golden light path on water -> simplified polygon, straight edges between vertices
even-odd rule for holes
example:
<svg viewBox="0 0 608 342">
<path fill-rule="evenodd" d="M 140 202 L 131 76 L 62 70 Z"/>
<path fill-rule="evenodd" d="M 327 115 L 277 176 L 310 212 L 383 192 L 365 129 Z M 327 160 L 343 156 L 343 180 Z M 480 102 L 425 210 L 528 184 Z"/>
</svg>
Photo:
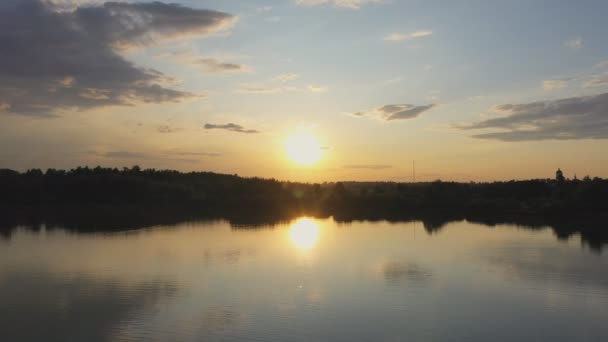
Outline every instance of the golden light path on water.
<svg viewBox="0 0 608 342">
<path fill-rule="evenodd" d="M 319 227 L 315 221 L 306 217 L 304 217 L 297 220 L 291 224 L 289 232 L 290 237 L 293 244 L 297 247 L 304 250 L 311 249 L 315 246 L 318 240 L 319 236 Z"/>
</svg>

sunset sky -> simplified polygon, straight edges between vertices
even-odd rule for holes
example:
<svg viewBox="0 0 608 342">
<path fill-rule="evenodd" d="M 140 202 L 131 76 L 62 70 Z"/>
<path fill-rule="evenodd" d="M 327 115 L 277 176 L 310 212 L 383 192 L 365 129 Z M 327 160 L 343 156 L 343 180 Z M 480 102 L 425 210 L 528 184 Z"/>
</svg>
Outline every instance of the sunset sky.
<svg viewBox="0 0 608 342">
<path fill-rule="evenodd" d="M 304 181 L 366 180 L 411 181 L 413 159 L 416 163 L 416 180 L 483 181 L 551 177 L 559 166 L 568 178 L 587 175 L 608 177 L 608 1 L 549 1 L 267 0 L 137 2 L 2 0 L 0 4 L 0 168 L 70 168 L 82 165 L 123 166 L 204 171 Z"/>
</svg>

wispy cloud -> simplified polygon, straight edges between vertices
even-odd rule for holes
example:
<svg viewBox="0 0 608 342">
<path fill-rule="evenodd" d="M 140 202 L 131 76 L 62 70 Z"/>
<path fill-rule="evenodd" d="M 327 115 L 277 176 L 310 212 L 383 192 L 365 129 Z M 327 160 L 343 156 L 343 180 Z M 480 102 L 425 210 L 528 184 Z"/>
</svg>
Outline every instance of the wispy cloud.
<svg viewBox="0 0 608 342">
<path fill-rule="evenodd" d="M 310 85 L 309 84 L 308 89 L 312 92 L 327 92 L 328 88 L 324 86 Z"/>
<path fill-rule="evenodd" d="M 204 127 L 206 129 L 219 129 L 226 130 L 239 133 L 245 133 L 250 134 L 259 133 L 259 131 L 258 130 L 250 129 L 246 129 L 242 126 L 237 124 L 231 123 L 227 123 L 229 124 L 205 124 Z"/>
<path fill-rule="evenodd" d="M 161 125 L 157 127 L 157 131 L 160 133 L 173 133 L 179 130 L 178 128 L 172 127 L 168 125 Z"/>
<path fill-rule="evenodd" d="M 293 73 L 285 73 L 277 75 L 269 80 L 261 83 L 245 83 L 239 85 L 236 91 L 240 93 L 259 94 L 267 94 L 280 93 L 288 91 L 295 91 L 300 90 L 293 86 L 281 85 L 277 85 L 277 83 L 288 83 L 292 81 L 297 79 L 300 75 Z"/>
<path fill-rule="evenodd" d="M 94 151 L 85 151 L 82 153 L 90 154 L 109 159 L 117 159 L 136 160 L 140 162 L 144 161 L 148 162 L 153 161 L 169 161 L 195 163 L 200 159 L 195 157 L 218 157 L 222 154 L 210 152 L 201 152 L 167 151 L 155 153 L 145 153 L 119 150 L 117 151 L 100 152 Z M 179 158 L 181 157 L 191 157 L 189 158 Z"/>
<path fill-rule="evenodd" d="M 542 83 L 542 88 L 545 90 L 556 90 L 565 88 L 570 80 L 571 79 L 553 79 L 551 80 L 544 80 Z"/>
<path fill-rule="evenodd" d="M 201 157 L 218 157 L 222 155 L 220 153 L 210 152 L 185 152 L 173 151 L 169 151 L 168 154 L 180 156 Z"/>
<path fill-rule="evenodd" d="M 405 104 L 391 104 L 380 107 L 367 112 L 360 112 L 352 114 L 352 115 L 360 117 L 375 117 L 381 119 L 385 121 L 389 121 L 411 119 L 415 118 L 427 111 L 437 106 L 436 104 L 421 105 Z"/>
<path fill-rule="evenodd" d="M 604 73 L 604 74 L 593 75 L 590 79 L 583 83 L 583 87 L 588 88 L 597 87 L 608 86 L 608 73 Z"/>
<path fill-rule="evenodd" d="M 395 84 L 400 83 L 404 81 L 404 78 L 402 77 L 394 77 L 396 78 L 388 79 L 379 83 L 380 86 L 386 86 Z"/>
<path fill-rule="evenodd" d="M 110 151 L 108 152 L 102 153 L 101 156 L 110 158 L 131 159 L 137 159 L 146 158 L 146 155 L 142 153 L 133 152 L 125 151 Z"/>
<path fill-rule="evenodd" d="M 274 8 L 271 6 L 263 6 L 256 8 L 256 12 L 259 13 L 263 13 L 271 11 Z"/>
<path fill-rule="evenodd" d="M 602 61 L 594 65 L 593 68 L 598 69 L 603 69 L 608 68 L 608 60 L 604 60 L 606 61 Z"/>
<path fill-rule="evenodd" d="M 295 73 L 283 73 L 285 74 L 280 74 L 272 78 L 270 81 L 283 83 L 295 80 L 299 77 L 299 75 Z"/>
<path fill-rule="evenodd" d="M 203 58 L 195 61 L 194 63 L 200 65 L 204 67 L 205 72 L 214 74 L 225 73 L 248 72 L 252 70 L 248 65 L 226 62 L 224 62 L 214 58 Z"/>
<path fill-rule="evenodd" d="M 272 86 L 262 84 L 242 84 L 238 86 L 236 91 L 240 93 L 259 94 L 268 94 L 284 92 L 288 89 L 284 87 Z"/>
<path fill-rule="evenodd" d="M 347 8 L 352 9 L 360 9 L 364 5 L 372 3 L 381 3 L 383 0 L 295 0 L 295 3 L 302 6 L 315 6 L 328 4 L 332 4 L 337 7 Z"/>
<path fill-rule="evenodd" d="M 345 165 L 344 168 L 349 169 L 360 169 L 375 170 L 379 170 L 392 168 L 392 165 L 378 164 L 357 164 L 353 165 Z"/>
<path fill-rule="evenodd" d="M 431 36 L 433 32 L 429 30 L 419 30 L 421 31 L 417 31 L 410 33 L 392 33 L 384 37 L 383 40 L 388 41 L 392 41 L 396 42 L 413 40 L 413 39 Z"/>
<path fill-rule="evenodd" d="M 226 61 L 226 59 L 233 59 L 234 57 L 230 58 L 222 57 L 203 57 L 191 50 L 187 49 L 182 49 L 158 54 L 157 53 L 156 57 L 166 58 L 180 63 L 181 64 L 185 64 L 200 68 L 203 73 L 210 74 L 241 73 L 246 72 L 250 72 L 254 69 L 251 66 L 244 64 Z"/>
<path fill-rule="evenodd" d="M 314 92 L 327 92 L 328 88 L 325 86 L 310 85 L 306 87 L 286 86 L 278 86 L 274 84 L 269 84 L 262 83 L 258 84 L 240 84 L 236 90 L 236 91 L 240 93 L 257 94 L 272 94 L 288 92 L 301 92 L 305 91 Z"/>
<path fill-rule="evenodd" d="M 563 46 L 570 49 L 575 50 L 577 50 L 583 47 L 583 41 L 581 37 L 574 37 L 576 38 L 569 39 L 565 41 L 564 40 Z"/>
<path fill-rule="evenodd" d="M 294 81 L 299 78 L 299 75 L 295 73 L 283 73 L 275 76 L 265 81 L 257 83 L 243 83 L 238 85 L 236 92 L 240 93 L 259 94 L 271 94 L 289 92 L 303 92 L 307 91 L 312 92 L 327 92 L 329 87 L 322 85 L 314 85 L 314 84 L 306 86 L 298 85 L 294 85 Z"/>
<path fill-rule="evenodd" d="M 608 139 L 608 93 L 598 94 L 599 95 L 566 98 L 557 100 L 536 102 L 520 104 L 507 104 L 496 106 L 493 111 L 504 116 L 489 119 L 466 125 L 457 126 L 458 128 L 467 130 L 492 129 L 501 131 L 472 135 L 476 138 L 509 141 L 552 140 L 597 139 Z"/>
<path fill-rule="evenodd" d="M 276 22 L 274 23 L 281 21 L 281 17 L 279 16 L 269 16 L 271 17 L 266 17 L 264 20 L 268 22 Z"/>
<path fill-rule="evenodd" d="M 603 61 L 595 64 L 591 69 L 586 72 L 568 77 L 556 79 L 551 79 L 542 81 L 542 88 L 545 90 L 558 90 L 576 85 L 585 88 L 591 88 L 608 86 L 608 61 Z"/>
</svg>

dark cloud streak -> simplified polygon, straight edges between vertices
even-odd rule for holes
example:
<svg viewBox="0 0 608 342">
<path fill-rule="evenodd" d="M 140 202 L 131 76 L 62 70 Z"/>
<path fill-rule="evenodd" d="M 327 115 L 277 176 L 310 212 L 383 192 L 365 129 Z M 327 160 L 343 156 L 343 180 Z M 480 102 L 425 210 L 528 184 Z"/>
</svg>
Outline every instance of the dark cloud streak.
<svg viewBox="0 0 608 342">
<path fill-rule="evenodd" d="M 197 60 L 196 63 L 204 67 L 206 72 L 215 74 L 220 73 L 225 73 L 244 72 L 248 70 L 247 66 L 240 64 L 224 62 L 218 60 L 213 58 L 205 58 Z"/>
<path fill-rule="evenodd" d="M 367 112 L 357 112 L 352 114 L 353 116 L 360 117 L 376 117 L 386 121 L 403 120 L 416 118 L 425 112 L 432 109 L 438 105 L 434 104 L 423 105 L 403 104 L 389 104 Z"/>
<path fill-rule="evenodd" d="M 375 170 L 379 170 L 392 168 L 392 166 L 390 165 L 376 164 L 359 164 L 357 165 L 345 165 L 344 168 L 349 169 L 360 169 Z"/>
<path fill-rule="evenodd" d="M 131 159 L 139 159 L 148 157 L 145 154 L 133 152 L 123 151 L 110 151 L 102 154 L 101 155 L 101 156 L 109 158 Z"/>
<path fill-rule="evenodd" d="M 182 156 L 192 156 L 211 157 L 218 157 L 222 155 L 220 153 L 210 152 L 170 152 L 170 154 Z"/>
<path fill-rule="evenodd" d="M 230 131 L 234 132 L 251 134 L 258 133 L 259 133 L 259 131 L 251 129 L 246 129 L 240 125 L 232 123 L 227 123 L 229 124 L 205 124 L 204 127 L 206 129 L 221 129 Z"/>
<path fill-rule="evenodd" d="M 409 104 L 403 104 L 399 105 L 387 105 L 378 109 L 382 114 L 386 121 L 405 119 L 409 119 L 414 118 L 418 116 L 422 113 L 436 106 L 433 104 L 418 106 L 413 105 Z"/>
<path fill-rule="evenodd" d="M 497 106 L 494 111 L 506 114 L 505 116 L 489 119 L 458 127 L 465 130 L 486 129 L 499 129 L 503 131 L 472 135 L 476 138 L 509 141 L 560 140 L 591 139 L 608 139 L 608 92 L 597 95 L 567 98 L 549 101 L 544 101 L 521 104 L 506 104 Z"/>
</svg>

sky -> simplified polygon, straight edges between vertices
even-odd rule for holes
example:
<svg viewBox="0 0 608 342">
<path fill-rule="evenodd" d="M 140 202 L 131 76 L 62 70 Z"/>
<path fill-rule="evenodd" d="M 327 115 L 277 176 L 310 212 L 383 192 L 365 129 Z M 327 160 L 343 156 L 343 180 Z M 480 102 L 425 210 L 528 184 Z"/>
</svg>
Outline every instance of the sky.
<svg viewBox="0 0 608 342">
<path fill-rule="evenodd" d="M 608 177 L 608 59 L 608 1 L 554 1 L 278 0 L 250 0 L 143 2 L 4 0 L 0 4 L 0 169 L 71 168 L 81 165 L 115 167 L 138 165 L 147 168 L 206 171 L 308 182 L 346 180 L 369 181 L 412 181 L 414 160 L 417 180 L 485 181 L 552 177 L 559 167 L 567 178 L 590 176 Z M 286 151 L 286 142 L 298 134 L 313 137 L 321 159 L 306 166 L 296 162 Z"/>
</svg>

